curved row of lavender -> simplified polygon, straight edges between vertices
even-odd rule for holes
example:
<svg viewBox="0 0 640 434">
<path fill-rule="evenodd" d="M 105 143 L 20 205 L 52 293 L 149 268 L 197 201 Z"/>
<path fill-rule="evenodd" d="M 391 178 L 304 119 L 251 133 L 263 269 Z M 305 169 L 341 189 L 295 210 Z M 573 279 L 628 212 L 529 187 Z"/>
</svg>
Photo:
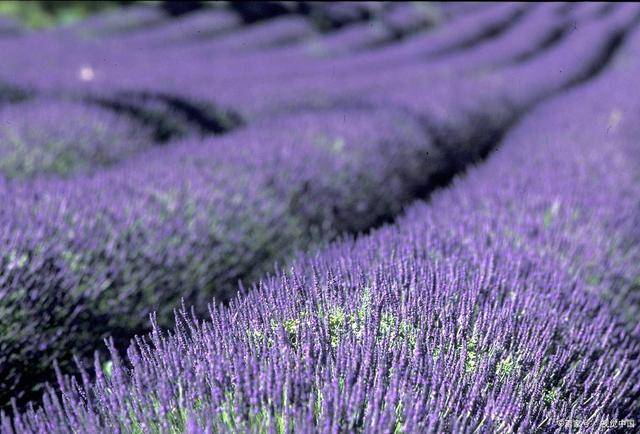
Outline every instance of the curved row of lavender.
<svg viewBox="0 0 640 434">
<path fill-rule="evenodd" d="M 357 240 L 339 242 L 316 254 L 303 255 L 291 266 L 225 307 L 211 307 L 209 321 L 196 320 L 183 310 L 175 330 L 167 336 L 159 330 L 132 345 L 124 361 L 113 351 L 107 364 L 96 361 L 97 380 L 91 381 L 87 372 L 79 383 L 61 377 L 60 390 L 49 392 L 43 407 L 2 421 L 5 432 L 336 432 L 555 432 L 573 428 L 584 431 L 633 430 L 640 412 L 640 328 L 637 287 L 640 259 L 637 212 L 640 201 L 640 154 L 636 151 L 640 135 L 635 118 L 640 107 L 636 83 L 640 68 L 640 32 L 635 30 L 602 76 L 538 107 L 507 135 L 500 149 L 488 161 L 434 196 L 432 202 L 414 205 L 399 222 Z"/>
<path fill-rule="evenodd" d="M 121 59 L 115 49 L 124 42 L 79 45 L 69 52 L 70 34 L 46 38 L 33 34 L 11 47 L 10 83 L 36 93 L 67 93 L 118 109 L 160 112 L 163 119 L 177 117 L 163 105 L 193 113 L 196 98 L 237 109 L 250 120 L 248 126 L 222 138 L 204 140 L 197 136 L 144 151 L 96 175 L 81 173 L 69 180 L 40 178 L 22 183 L 2 180 L 0 195 L 7 206 L 2 212 L 2 299 L 0 375 L 4 399 L 35 395 L 29 388 L 51 377 L 54 358 L 63 370 L 72 369 L 71 354 L 87 354 L 103 336 L 111 335 L 121 347 L 133 333 L 145 331 L 148 313 L 157 309 L 160 325 L 170 324 L 173 308 L 181 297 L 202 311 L 212 297 L 227 298 L 240 279 L 250 283 L 294 252 L 345 231 L 363 231 L 397 214 L 408 201 L 440 184 L 451 173 L 480 156 L 519 114 L 541 99 L 588 77 L 601 66 L 608 43 L 633 24 L 638 7 L 622 7 L 606 16 L 595 15 L 592 6 L 580 6 L 572 17 L 585 28 L 544 45 L 545 40 L 569 23 L 554 4 L 525 9 L 522 5 L 506 5 L 484 10 L 399 45 L 385 45 L 349 59 L 331 58 L 317 60 L 318 67 L 339 68 L 344 79 L 339 86 L 308 68 L 309 56 L 294 45 L 272 50 L 275 59 L 299 59 L 300 67 L 265 62 L 264 54 L 247 55 L 244 69 L 251 70 L 233 84 L 196 53 L 223 52 L 227 42 L 187 50 Z M 33 59 L 18 53 L 43 42 L 43 59 L 53 62 L 51 84 L 30 82 Z M 118 62 L 142 88 L 132 87 L 89 65 L 76 64 L 84 56 Z M 158 56 L 164 62 L 176 61 L 172 74 L 181 78 L 183 89 L 176 89 L 157 72 Z M 255 83 L 255 69 L 272 70 L 264 84 Z M 542 74 L 552 66 L 564 71 L 556 77 Z M 290 89 L 283 91 L 281 80 L 289 78 Z M 525 38 L 538 28 L 540 34 L 529 40 Z M 16 74 L 16 65 L 26 68 L 25 74 Z M 203 123 L 220 121 L 216 114 Z M 134 105 L 124 92 L 133 92 Z M 57 64 L 50 56 L 61 55 Z"/>
<path fill-rule="evenodd" d="M 39 175 L 50 174 L 65 176 L 99 167 L 112 165 L 153 144 L 152 132 L 143 126 L 124 117 L 107 110 L 79 103 L 42 99 L 36 99 L 0 108 L 0 173 L 6 178 L 28 178 Z"/>
</svg>

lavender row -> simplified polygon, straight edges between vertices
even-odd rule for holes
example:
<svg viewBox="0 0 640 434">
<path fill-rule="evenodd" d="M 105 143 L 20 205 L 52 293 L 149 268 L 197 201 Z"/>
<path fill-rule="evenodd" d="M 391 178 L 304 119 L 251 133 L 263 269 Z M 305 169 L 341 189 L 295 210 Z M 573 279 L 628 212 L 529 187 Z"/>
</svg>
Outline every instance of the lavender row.
<svg viewBox="0 0 640 434">
<path fill-rule="evenodd" d="M 220 8 L 214 8 L 210 10 L 200 11 L 177 18 L 162 25 L 128 35 L 124 35 L 126 42 L 132 46 L 137 46 L 149 49 L 160 49 L 170 44 L 176 44 L 208 38 L 212 38 L 234 30 L 241 26 L 242 22 L 241 17 L 229 10 Z"/>
<path fill-rule="evenodd" d="M 286 69 L 292 69 L 290 65 L 306 65 L 305 59 L 298 56 L 283 63 L 281 58 L 269 59 L 258 55 L 253 63 L 236 65 L 221 61 L 222 67 L 210 70 L 208 56 L 188 50 L 181 51 L 182 57 L 175 58 L 172 63 L 191 66 L 171 70 L 169 76 L 164 76 L 166 68 L 139 68 L 144 65 L 154 65 L 152 58 L 157 57 L 156 53 L 136 55 L 140 64 L 119 58 L 122 47 L 118 44 L 95 45 L 89 42 L 81 42 L 70 36 L 62 34 L 55 38 L 37 35 L 6 46 L 8 58 L 12 61 L 3 68 L 13 82 L 18 76 L 22 88 L 58 92 L 66 90 L 77 92 L 96 90 L 100 96 L 110 92 L 117 95 L 122 87 L 138 92 L 145 89 L 154 92 L 166 90 L 170 93 L 181 94 L 186 93 L 192 99 L 203 92 L 212 101 L 224 101 L 228 107 L 242 106 L 244 112 L 259 109 L 255 103 L 264 100 L 273 105 L 271 94 L 280 92 L 279 82 L 285 77 L 281 75 L 273 76 L 267 83 L 256 86 L 254 82 L 239 82 L 234 78 L 228 82 L 224 78 L 228 71 L 234 71 L 232 76 L 237 76 L 237 71 L 259 71 L 263 73 L 273 65 L 283 64 Z M 306 74 L 286 99 L 299 98 L 298 94 L 308 89 L 315 92 L 318 80 Z M 23 53 L 31 51 L 32 47 L 48 55 L 41 56 L 47 63 L 48 73 L 43 83 L 41 69 L 31 56 L 25 59 Z M 150 81 L 148 85 L 141 83 L 141 78 Z M 347 74 L 353 75 L 355 71 L 343 70 Z M 373 81 L 377 77 L 368 77 L 366 81 Z M 56 72 L 58 62 L 63 68 Z M 332 98 L 329 91 L 324 100 Z M 58 59 L 52 66 L 51 57 Z M 153 83 L 162 83 L 162 87 L 158 87 Z M 422 65 L 416 64 L 415 69 L 420 69 Z M 319 85 L 326 87 L 326 80 Z M 329 70 L 334 67 L 328 63 Z M 68 49 L 73 43 L 73 50 Z M 339 92 L 346 89 L 335 89 Z M 268 111 L 268 107 L 261 110 Z"/>
<path fill-rule="evenodd" d="M 215 50 L 218 41 L 163 50 L 162 63 L 170 62 L 178 67 L 169 69 L 157 65 L 159 55 L 155 50 L 138 52 L 135 57 L 127 56 L 126 41 L 112 41 L 100 44 L 92 41 L 82 41 L 69 34 L 63 33 L 55 36 L 37 34 L 14 42 L 3 44 L 3 50 L 11 61 L 3 65 L 3 75 L 8 83 L 19 79 L 19 85 L 38 90 L 76 90 L 98 88 L 126 88 L 129 81 L 135 86 L 134 90 L 144 87 L 151 91 L 160 82 L 166 91 L 176 79 L 183 85 L 192 86 L 194 90 L 201 85 L 199 78 L 206 80 L 216 77 L 230 76 L 234 77 L 247 71 L 258 71 L 263 74 L 274 68 L 281 72 L 272 79 L 284 79 L 282 72 L 301 70 L 312 71 L 306 64 L 321 65 L 327 62 L 323 59 L 313 59 L 304 48 L 291 55 L 286 50 L 281 54 L 256 54 L 253 63 L 246 64 L 221 59 L 220 66 L 210 64 L 207 51 Z M 95 73 L 91 80 L 79 78 L 78 72 L 83 67 L 90 67 Z M 41 59 L 25 58 L 25 54 L 36 48 L 42 53 Z M 241 82 L 232 87 L 237 91 L 247 87 L 251 90 L 253 84 Z M 42 74 L 39 60 L 45 61 L 49 72 L 45 78 Z M 473 29 L 491 25 L 478 19 Z M 227 36 L 236 38 L 244 36 L 244 30 Z M 456 37 L 459 32 L 450 32 L 449 38 Z M 390 56 L 386 62 L 393 62 L 394 58 Z M 464 23 L 454 23 L 459 27 Z M 210 82 L 206 88 L 212 87 Z M 415 58 L 415 52 L 410 57 Z"/>
<path fill-rule="evenodd" d="M 163 88 L 185 95 L 197 95 L 237 109 L 248 119 L 270 115 L 275 111 L 284 111 L 302 107 L 332 106 L 346 100 L 369 99 L 371 94 L 383 101 L 389 94 L 401 104 L 412 108 L 420 93 L 415 90 L 427 86 L 443 90 L 430 100 L 435 107 L 450 104 L 450 89 L 464 88 L 466 93 L 473 96 L 464 99 L 479 102 L 478 107 L 491 107 L 505 104 L 504 100 L 514 92 L 524 93 L 525 101 L 515 101 L 517 111 L 554 90 L 558 89 L 587 72 L 593 63 L 598 62 L 601 56 L 600 50 L 581 52 L 579 56 L 570 55 L 579 43 L 581 37 L 593 39 L 596 43 L 607 42 L 622 28 L 629 26 L 637 10 L 635 5 L 622 8 L 611 16 L 593 21 L 588 21 L 576 31 L 568 33 L 555 44 L 540 51 L 539 56 L 529 56 L 527 62 L 516 64 L 504 64 L 508 60 L 530 52 L 531 46 L 522 43 L 522 38 L 503 37 L 478 46 L 476 50 L 485 54 L 473 57 L 466 64 L 462 54 L 453 54 L 442 59 L 430 67 L 419 61 L 394 66 L 350 73 L 346 70 L 339 86 L 335 86 L 331 76 L 305 75 L 289 78 L 287 88 L 283 89 L 275 84 L 279 80 L 253 81 L 246 83 L 221 78 L 212 82 L 211 77 L 195 66 L 189 80 L 187 86 L 182 85 L 178 88 L 177 82 L 169 77 L 161 79 Z M 537 73 L 541 65 L 551 61 L 557 62 L 559 70 L 566 71 L 562 76 L 553 76 L 549 84 Z M 545 38 L 557 31 L 558 24 L 548 25 L 545 18 L 547 11 L 531 16 L 531 20 L 548 29 Z M 514 74 L 525 71 L 530 78 L 521 86 L 515 81 L 502 79 L 507 75 Z M 395 94 L 411 93 L 411 101 L 400 100 Z M 463 70 L 472 73 L 461 77 L 450 76 Z M 525 34 L 529 29 L 525 26 L 520 33 Z M 494 113 L 479 113 L 490 117 Z M 520 31 L 519 27 L 512 30 L 516 34 Z M 497 63 L 503 67 L 491 66 Z M 487 108 L 484 112 L 494 111 Z"/>
<path fill-rule="evenodd" d="M 430 53 L 445 52 L 454 46 L 481 39 L 483 33 L 507 26 L 515 16 L 520 16 L 524 8 L 520 5 L 507 5 L 484 12 L 484 16 L 473 16 L 464 22 L 454 22 L 435 33 L 412 39 L 407 43 L 368 53 L 349 60 L 328 61 L 315 59 L 307 53 L 308 48 L 302 46 L 291 54 L 287 51 L 249 56 L 250 64 L 242 63 L 242 55 L 238 61 L 223 59 L 211 68 L 206 53 L 216 49 L 218 41 L 202 44 L 200 49 L 181 47 L 175 54 L 174 63 L 184 66 L 169 71 L 165 68 L 147 68 L 136 73 L 130 69 L 139 70 L 141 65 L 154 65 L 158 54 L 153 50 L 148 53 L 138 53 L 135 58 L 122 57 L 123 44 L 129 44 L 128 40 L 98 45 L 86 41 L 81 43 L 74 38 L 62 35 L 57 38 L 42 38 L 40 34 L 23 40 L 18 44 L 8 44 L 5 48 L 15 66 L 4 70 L 14 79 L 19 76 L 21 85 L 43 89 L 77 88 L 108 85 L 112 82 L 117 83 L 120 79 L 129 80 L 133 78 L 138 86 L 141 80 L 161 83 L 171 83 L 177 73 L 181 83 L 199 80 L 197 76 L 189 77 L 194 73 L 203 74 L 203 79 L 229 76 L 235 78 L 244 71 L 259 71 L 261 77 L 273 67 L 279 72 L 275 79 L 283 79 L 282 74 L 302 69 L 314 73 L 342 70 L 341 63 L 353 70 L 353 65 L 370 68 L 376 66 L 372 61 L 376 59 L 387 65 L 403 59 L 414 61 Z M 37 64 L 31 57 L 27 64 L 17 62 L 28 51 L 31 44 L 37 45 L 41 53 L 51 52 L 49 56 L 44 56 L 48 67 L 60 65 L 60 71 L 51 71 L 44 83 Z M 96 73 L 92 80 L 82 80 L 78 73 L 83 66 L 92 68 Z M 251 44 L 250 31 L 240 31 L 228 36 L 244 38 Z M 200 68 L 198 58 L 207 64 Z M 267 58 L 276 55 L 272 62 L 266 62 Z M 240 88 L 248 86 L 243 83 L 233 88 Z M 70 44 L 74 45 L 73 50 L 68 49 Z M 554 9 L 553 5 L 542 8 Z M 261 43 L 260 39 L 253 43 Z"/>
<path fill-rule="evenodd" d="M 363 70 L 379 67 L 384 67 L 399 61 L 416 61 L 419 55 L 425 55 L 458 38 L 473 39 L 496 23 L 506 23 L 517 8 L 513 5 L 507 5 L 491 13 L 461 22 L 455 22 L 433 29 L 433 33 L 411 38 L 405 42 L 387 47 L 356 54 L 347 58 L 342 57 L 334 58 L 330 49 L 327 53 L 325 44 L 337 48 L 342 44 L 348 47 L 353 45 L 358 46 L 376 42 L 376 28 L 381 30 L 381 41 L 390 35 L 384 27 L 367 24 L 349 26 L 333 33 L 319 36 L 292 46 L 269 51 L 264 53 L 254 52 L 249 55 L 239 55 L 221 58 L 214 64 L 209 66 L 208 71 L 217 78 L 256 79 L 284 79 L 294 75 L 316 75 L 353 72 L 356 65 Z M 167 50 L 168 55 L 191 57 L 196 62 L 203 57 L 201 53 L 211 42 L 201 41 L 196 44 L 171 47 Z M 198 72 L 199 68 L 191 68 L 183 73 Z M 393 8 L 383 19 L 396 11 L 403 12 Z M 416 9 L 415 5 L 405 5 L 404 8 Z M 374 31 L 369 31 L 367 27 L 373 27 Z M 420 15 L 411 14 L 412 18 Z"/>
<path fill-rule="evenodd" d="M 358 78 L 349 80 L 336 89 L 328 85 L 332 81 L 320 75 L 310 76 L 306 74 L 291 82 L 291 89 L 283 93 L 278 83 L 284 77 L 276 76 L 262 84 L 258 82 L 239 82 L 234 79 L 227 81 L 221 72 L 226 69 L 236 71 L 234 67 L 228 68 L 224 67 L 219 72 L 193 60 L 191 51 L 187 53 L 185 58 L 174 60 L 177 65 L 192 65 L 166 77 L 162 75 L 155 77 L 162 87 L 158 89 L 154 84 L 153 71 L 141 70 L 139 75 L 131 71 L 131 64 L 113 59 L 113 61 L 124 66 L 122 78 L 131 84 L 123 83 L 118 85 L 138 92 L 141 86 L 154 92 L 163 89 L 175 94 L 186 94 L 194 100 L 203 96 L 212 101 L 221 102 L 230 107 L 241 107 L 245 115 L 253 116 L 270 113 L 276 108 L 282 110 L 319 100 L 321 105 L 341 104 L 335 100 L 345 94 L 358 98 L 369 93 L 368 85 L 386 77 L 393 77 L 398 68 L 375 68 L 377 73 L 362 73 L 346 69 L 344 74 Z M 65 73 L 57 79 L 55 70 L 47 75 L 46 89 L 57 92 L 69 87 L 58 80 L 75 84 L 71 87 L 95 89 L 100 96 L 114 92 L 108 90 L 112 85 L 107 83 L 114 79 L 119 80 L 117 71 L 103 70 L 95 66 L 97 59 L 109 59 L 118 55 L 118 45 L 97 50 L 91 43 L 86 45 L 74 43 L 83 61 L 72 59 L 78 55 L 67 49 L 66 37 L 61 37 L 53 42 L 43 41 L 35 37 L 22 43 L 28 46 L 18 46 L 21 52 L 29 52 L 28 44 L 53 44 L 51 52 L 65 60 Z M 525 49 L 512 46 L 507 50 L 498 44 L 492 52 L 491 47 L 480 50 L 479 55 L 465 63 L 462 55 L 440 63 L 442 67 L 431 73 L 431 80 L 446 78 L 444 74 L 452 74 L 461 69 L 474 70 L 491 61 L 483 60 L 488 52 L 488 58 L 502 58 L 510 52 L 518 53 Z M 30 87 L 30 69 L 35 73 L 34 77 L 39 81 L 42 74 L 37 73 L 31 58 L 26 62 L 20 62 L 18 52 L 10 56 L 20 72 L 21 80 L 26 87 Z M 253 64 L 239 65 L 240 70 L 256 70 L 263 71 L 272 63 L 258 56 Z M 423 74 L 424 67 L 419 60 L 410 66 L 400 67 L 400 71 L 415 71 L 410 74 Z M 529 20 L 532 27 L 545 26 L 546 13 L 542 12 L 538 18 Z M 523 41 L 527 40 L 515 34 L 508 39 Z M 142 76 L 150 80 L 149 86 L 139 82 Z M 180 135 L 179 131 L 168 131 L 167 136 Z M 529 29 L 525 27 L 519 32 L 526 35 Z M 509 14 L 519 10 L 510 6 Z M 478 87 L 485 87 L 486 83 L 478 82 Z M 142 63 L 149 63 L 147 57 Z M 273 64 L 280 64 L 275 58 Z M 296 65 L 306 63 L 296 61 Z M 164 68 L 156 68 L 159 72 Z M 73 71 L 68 71 L 69 65 Z M 525 43 L 526 48 L 531 48 Z"/>
<path fill-rule="evenodd" d="M 64 30 L 85 37 L 107 37 L 111 39 L 124 39 L 129 43 L 147 48 L 166 42 L 172 43 L 215 38 L 227 33 L 236 33 L 243 24 L 252 24 L 271 21 L 277 21 L 283 18 L 286 23 L 290 17 L 295 21 L 305 21 L 310 26 L 326 31 L 361 21 L 365 21 L 387 9 L 392 9 L 392 5 L 384 2 L 363 4 L 355 2 L 343 2 L 339 4 L 327 4 L 276 2 L 248 2 L 244 4 L 234 4 L 225 8 L 215 4 L 193 5 L 172 9 L 172 5 L 151 6 L 145 5 L 106 12 Z M 270 36 L 265 26 L 263 34 Z"/>
<path fill-rule="evenodd" d="M 6 178 L 26 178 L 39 175 L 52 175 L 67 176 L 80 171 L 90 171 L 102 166 L 112 165 L 152 145 L 153 141 L 151 131 L 123 116 L 119 116 L 107 110 L 79 103 L 42 99 L 36 99 L 0 108 L 0 174 Z"/>
<path fill-rule="evenodd" d="M 5 205 L 1 215 L 3 248 L 0 298 L 3 354 L 0 358 L 1 399 L 34 397 L 30 387 L 38 387 L 53 374 L 53 360 L 58 358 L 63 369 L 69 369 L 73 353 L 86 354 L 109 333 L 126 344 L 128 338 L 146 328 L 148 313 L 158 309 L 160 325 L 171 324 L 173 309 L 181 298 L 204 308 L 211 299 L 228 300 L 238 281 L 252 282 L 278 262 L 283 262 L 296 250 L 344 232 L 363 230 L 398 213 L 415 194 L 414 189 L 430 180 L 424 173 L 446 169 L 430 158 L 431 144 L 418 122 L 394 110 L 355 109 L 277 119 L 215 140 L 188 140 L 183 143 L 141 151 L 111 168 L 63 179 L 41 177 L 27 182 L 0 181 L 0 194 Z"/>
<path fill-rule="evenodd" d="M 454 19 L 471 15 L 496 6 L 496 2 L 474 2 L 472 1 L 464 2 L 435 2 L 436 6 L 441 10 L 441 13 L 449 19 Z"/>
<path fill-rule="evenodd" d="M 61 378 L 60 391 L 49 393 L 43 407 L 2 421 L 5 432 L 171 432 L 268 431 L 325 432 L 492 432 L 496 431 L 549 432 L 578 427 L 585 431 L 635 428 L 638 411 L 640 330 L 638 320 L 624 311 L 638 306 L 631 279 L 640 275 L 636 212 L 640 197 L 637 181 L 640 165 L 635 147 L 638 135 L 631 116 L 638 110 L 638 95 L 633 85 L 639 72 L 640 33 L 636 32 L 612 68 L 593 83 L 576 89 L 536 109 L 508 137 L 490 161 L 433 198 L 432 203 L 415 205 L 400 222 L 355 241 L 335 244 L 321 253 L 307 255 L 227 307 L 212 307 L 209 321 L 194 320 L 187 311 L 179 314 L 177 327 L 169 336 L 158 330 L 136 342 L 122 361 L 114 350 L 106 363 L 95 360 L 96 381 L 84 374 L 80 383 Z"/>
<path fill-rule="evenodd" d="M 274 76 L 268 80 L 241 82 L 236 79 L 226 80 L 224 75 L 198 66 L 197 55 L 195 61 L 178 63 L 191 65 L 190 69 L 182 71 L 183 77 L 154 77 L 148 85 L 142 84 L 145 88 L 159 90 L 152 83 L 157 78 L 162 87 L 170 93 L 203 97 L 231 107 L 240 108 L 244 115 L 250 118 L 271 113 L 275 110 L 283 110 L 289 107 L 317 101 L 324 106 L 339 105 L 345 94 L 350 97 L 362 98 L 369 93 L 368 84 L 375 83 L 380 79 L 391 79 L 395 73 L 406 71 L 412 74 L 429 77 L 429 71 L 433 80 L 452 80 L 444 74 L 455 72 L 455 69 L 464 69 L 475 70 L 488 61 L 478 55 L 464 67 L 460 55 L 444 62 L 438 69 L 434 66 L 426 70 L 420 59 L 410 64 L 406 64 L 395 67 L 375 68 L 371 71 L 357 71 L 344 70 L 346 78 L 340 86 L 334 86 L 330 76 L 304 74 L 289 81 L 290 85 L 286 90 L 277 85 L 282 77 Z M 488 49 L 481 51 L 492 53 L 491 58 L 503 59 L 512 51 L 514 56 L 531 49 L 530 45 L 517 43 L 506 49 L 498 43 L 494 50 Z M 110 87 L 106 79 L 115 77 L 110 73 L 97 70 L 95 82 L 86 84 L 88 89 Z M 244 65 L 241 69 L 264 71 L 271 64 L 258 57 L 253 64 Z M 545 24 L 548 10 L 531 19 L 531 27 L 540 26 L 550 27 Z M 527 34 L 530 28 L 523 28 L 519 34 Z M 132 83 L 140 87 L 141 83 L 134 77 Z M 486 87 L 486 83 L 479 81 L 475 85 Z M 182 80 L 187 75 L 191 76 L 187 83 Z M 455 62 L 459 62 L 462 66 L 456 66 Z M 123 82 L 124 87 L 130 86 Z"/>
<path fill-rule="evenodd" d="M 67 29 L 82 38 L 90 39 L 111 36 L 165 24 L 169 18 L 165 12 L 160 8 L 147 5 L 138 5 L 120 9 L 105 11 L 88 18 L 74 25 Z"/>
</svg>

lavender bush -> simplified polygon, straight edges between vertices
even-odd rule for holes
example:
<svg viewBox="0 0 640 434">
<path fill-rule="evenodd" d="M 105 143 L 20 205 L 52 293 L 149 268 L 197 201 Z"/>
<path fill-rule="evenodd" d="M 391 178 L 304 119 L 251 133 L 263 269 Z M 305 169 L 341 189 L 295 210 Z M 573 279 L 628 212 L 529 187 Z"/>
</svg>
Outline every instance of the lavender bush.
<svg viewBox="0 0 640 434">
<path fill-rule="evenodd" d="M 109 111 L 84 104 L 62 101 L 37 99 L 6 107 L 0 110 L 0 171 L 5 178 L 24 177 L 46 174 L 64 175 L 110 165 L 129 157 L 152 144 L 151 131 L 123 116 L 118 116 Z"/>
</svg>

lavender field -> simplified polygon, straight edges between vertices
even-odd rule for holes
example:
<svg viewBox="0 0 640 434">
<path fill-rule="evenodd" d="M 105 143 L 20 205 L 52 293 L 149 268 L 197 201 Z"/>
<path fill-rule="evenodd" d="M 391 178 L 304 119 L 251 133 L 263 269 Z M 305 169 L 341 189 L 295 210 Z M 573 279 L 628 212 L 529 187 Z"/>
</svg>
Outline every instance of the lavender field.
<svg viewBox="0 0 640 434">
<path fill-rule="evenodd" d="M 0 433 L 496 433 L 640 432 L 640 3 L 269 2 L 140 3 L 101 12 L 75 23 L 36 30 L 0 15 Z"/>
</svg>

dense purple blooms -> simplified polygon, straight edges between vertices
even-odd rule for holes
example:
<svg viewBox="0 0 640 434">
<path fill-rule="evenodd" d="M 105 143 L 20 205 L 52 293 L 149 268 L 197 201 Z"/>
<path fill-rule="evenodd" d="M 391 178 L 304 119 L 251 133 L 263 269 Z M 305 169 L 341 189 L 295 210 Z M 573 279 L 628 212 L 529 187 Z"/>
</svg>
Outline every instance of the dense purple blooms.
<svg viewBox="0 0 640 434">
<path fill-rule="evenodd" d="M 270 1 L 209 8 L 172 19 L 166 10 L 147 5 L 93 18 L 70 28 L 0 38 L 0 49 L 7 60 L 0 65 L 0 327 L 0 405 L 40 398 L 57 371 L 59 384 L 27 411 L 17 407 L 0 418 L 1 432 L 430 432 L 555 431 L 569 419 L 588 431 L 611 421 L 631 421 L 640 414 L 640 323 L 639 138 L 633 119 L 639 109 L 640 42 L 638 5 L 567 4 L 446 5 L 437 10 L 414 5 L 340 3 L 324 5 Z M 497 147 L 494 155 L 427 201 L 405 208 L 415 198 L 424 198 Z M 90 368 L 86 362 L 105 337 L 110 344 Z M 359 237 L 328 243 L 346 232 Z M 372 230 L 400 215 L 395 224 Z"/>
<path fill-rule="evenodd" d="M 397 213 L 425 181 L 424 172 L 443 170 L 427 156 L 431 145 L 416 122 L 390 110 L 349 110 L 274 119 L 219 139 L 205 141 L 195 140 L 142 152 L 109 169 L 64 180 L 39 179 L 23 184 L 6 182 L 0 185 L 0 194 L 8 206 L 1 217 L 5 244 L 2 299 L 9 313 L 0 320 L 7 327 L 29 321 L 18 333 L 5 333 L 0 339 L 22 366 L 23 357 L 32 360 L 26 382 L 36 378 L 36 366 L 49 371 L 54 357 L 70 361 L 71 349 L 81 353 L 93 347 L 106 332 L 125 338 L 146 326 L 148 313 L 157 309 L 162 324 L 168 324 L 179 298 L 203 307 L 213 296 L 223 300 L 232 293 L 239 279 L 252 281 L 271 268 L 274 262 L 286 260 L 295 248 L 307 247 L 311 241 L 334 237 L 344 231 L 363 230 Z M 11 365 L 0 367 L 1 376 L 14 377 Z M 56 304 L 55 315 L 46 315 Z"/>
<path fill-rule="evenodd" d="M 204 432 L 229 431 L 325 431 L 487 432 L 503 430 L 534 432 L 563 430 L 569 424 L 587 431 L 615 427 L 631 428 L 637 422 L 640 376 L 637 316 L 624 317 L 634 297 L 632 279 L 640 275 L 640 249 L 628 239 L 639 240 L 635 214 L 640 198 L 637 180 L 640 164 L 634 141 L 640 137 L 633 121 L 640 99 L 630 88 L 640 68 L 637 58 L 640 40 L 637 31 L 614 67 L 601 78 L 539 107 L 507 136 L 500 150 L 486 163 L 435 196 L 429 204 L 416 204 L 399 222 L 360 239 L 334 244 L 320 253 L 300 257 L 291 267 L 261 282 L 258 288 L 224 308 L 212 307 L 209 321 L 194 320 L 185 311 L 179 315 L 177 328 L 168 336 L 157 330 L 131 347 L 125 363 L 114 353 L 107 363 L 96 362 L 97 380 L 91 381 L 85 373 L 80 385 L 61 378 L 61 395 L 49 394 L 43 407 L 13 420 L 4 419 L 4 429 L 21 431 L 145 432 L 149 431 Z"/>
<path fill-rule="evenodd" d="M 37 99 L 5 107 L 0 110 L 0 174 L 6 178 L 29 177 L 45 174 L 65 175 L 98 167 L 111 165 L 128 157 L 153 144 L 151 131 L 123 116 L 119 116 L 107 110 L 75 102 Z"/>
</svg>

